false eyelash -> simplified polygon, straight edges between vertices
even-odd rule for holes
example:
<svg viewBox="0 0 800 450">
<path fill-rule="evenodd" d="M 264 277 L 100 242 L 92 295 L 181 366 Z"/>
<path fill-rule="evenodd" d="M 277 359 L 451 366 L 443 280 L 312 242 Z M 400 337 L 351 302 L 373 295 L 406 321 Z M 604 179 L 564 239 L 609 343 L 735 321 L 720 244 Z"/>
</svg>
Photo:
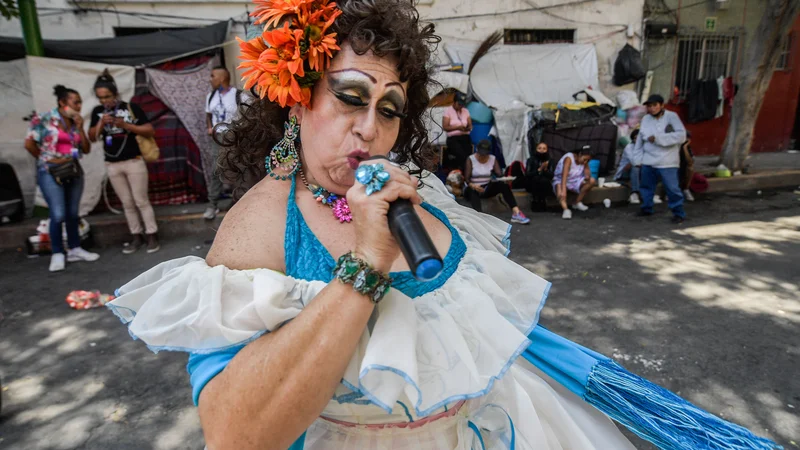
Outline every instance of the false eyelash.
<svg viewBox="0 0 800 450">
<path fill-rule="evenodd" d="M 360 98 L 353 96 L 341 93 L 333 92 L 334 96 L 341 101 L 347 105 L 361 107 L 369 105 L 363 102 Z"/>
<path fill-rule="evenodd" d="M 384 108 L 383 110 L 382 108 L 382 113 L 387 116 L 390 116 L 396 118 L 403 119 L 403 120 L 407 118 L 407 114 L 397 111 L 386 108 Z"/>
</svg>

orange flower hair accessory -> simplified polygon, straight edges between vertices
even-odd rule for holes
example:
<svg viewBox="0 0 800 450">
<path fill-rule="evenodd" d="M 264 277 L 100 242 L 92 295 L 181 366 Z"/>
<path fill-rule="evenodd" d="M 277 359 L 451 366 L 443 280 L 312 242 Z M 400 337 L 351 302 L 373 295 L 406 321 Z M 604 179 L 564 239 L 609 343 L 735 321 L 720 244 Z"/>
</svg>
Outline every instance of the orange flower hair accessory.
<svg viewBox="0 0 800 450">
<path fill-rule="evenodd" d="M 342 12 L 337 7 L 336 3 L 329 0 L 253 0 L 257 6 L 251 16 L 256 18 L 255 24 L 264 24 L 265 29 L 261 35 L 247 41 L 237 38 L 240 44 L 242 62 L 238 67 L 244 70 L 245 89 L 254 88 L 261 98 L 268 98 L 284 107 L 293 106 L 298 103 L 309 107 L 311 98 L 311 88 L 329 66 L 334 55 L 340 48 L 336 42 L 336 33 L 327 33 L 335 20 Z"/>
</svg>

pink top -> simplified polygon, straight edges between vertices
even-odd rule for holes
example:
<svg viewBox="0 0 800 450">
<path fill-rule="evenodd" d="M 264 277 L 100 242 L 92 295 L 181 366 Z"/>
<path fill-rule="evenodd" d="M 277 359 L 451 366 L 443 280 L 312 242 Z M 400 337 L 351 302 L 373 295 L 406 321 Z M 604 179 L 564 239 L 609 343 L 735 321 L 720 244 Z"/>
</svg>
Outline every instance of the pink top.
<svg viewBox="0 0 800 450">
<path fill-rule="evenodd" d="M 58 131 L 58 139 L 55 148 L 57 153 L 68 156 L 71 155 L 71 151 L 75 146 L 73 142 L 71 134 L 60 129 Z"/>
<path fill-rule="evenodd" d="M 470 114 L 466 107 L 462 107 L 460 112 L 456 112 L 455 108 L 451 106 L 445 110 L 443 117 L 448 117 L 450 121 L 450 126 L 467 126 Z M 446 132 L 448 137 L 465 135 L 469 135 L 469 132 L 459 130 Z"/>
</svg>

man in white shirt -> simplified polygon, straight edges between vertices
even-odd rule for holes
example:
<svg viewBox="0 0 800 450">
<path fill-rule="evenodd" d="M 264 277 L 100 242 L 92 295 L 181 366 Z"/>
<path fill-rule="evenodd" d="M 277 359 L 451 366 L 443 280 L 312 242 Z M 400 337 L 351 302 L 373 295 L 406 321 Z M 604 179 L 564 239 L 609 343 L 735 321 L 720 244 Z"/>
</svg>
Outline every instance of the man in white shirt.
<svg viewBox="0 0 800 450">
<path fill-rule="evenodd" d="M 686 140 L 686 131 L 684 126 L 676 113 L 664 109 L 664 98 L 658 94 L 650 96 L 645 104 L 648 114 L 642 119 L 634 153 L 642 152 L 642 162 L 640 186 L 640 191 L 642 203 L 640 215 L 648 216 L 653 214 L 653 209 L 655 189 L 659 180 L 663 183 L 668 197 L 668 205 L 673 214 L 673 222 L 678 224 L 683 222 L 686 216 L 683 206 L 684 197 L 679 184 L 680 150 L 681 144 Z"/>
<path fill-rule="evenodd" d="M 217 160 L 219 156 L 220 146 L 213 140 L 213 128 L 220 123 L 230 123 L 237 111 L 239 100 L 239 91 L 230 86 L 230 72 L 224 67 L 220 66 L 212 69 L 210 81 L 213 90 L 206 96 L 206 121 L 211 143 L 211 153 L 215 166 L 208 192 L 208 205 L 204 213 L 204 219 L 213 220 L 219 212 L 218 205 L 222 190 L 222 183 L 217 167 Z"/>
</svg>

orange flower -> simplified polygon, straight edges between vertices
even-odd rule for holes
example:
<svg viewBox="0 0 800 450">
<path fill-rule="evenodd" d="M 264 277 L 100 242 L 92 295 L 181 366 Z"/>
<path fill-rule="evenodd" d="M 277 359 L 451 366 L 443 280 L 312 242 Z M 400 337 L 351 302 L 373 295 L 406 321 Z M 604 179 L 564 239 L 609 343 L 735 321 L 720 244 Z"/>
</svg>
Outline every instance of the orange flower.
<svg viewBox="0 0 800 450">
<path fill-rule="evenodd" d="M 260 37 L 246 41 L 237 38 L 240 44 L 242 62 L 238 68 L 244 69 L 245 89 L 254 88 L 262 99 L 266 97 L 284 107 L 300 104 L 310 108 L 311 98 L 311 87 L 329 65 L 335 51 L 341 50 L 336 41 L 336 33 L 326 33 L 341 13 L 334 2 L 327 0 L 254 0 L 258 8 L 250 16 L 257 17 L 256 24 L 265 23 L 265 30 Z M 282 20 L 284 26 L 276 27 Z"/>
<path fill-rule="evenodd" d="M 270 28 L 276 26 L 282 20 L 284 16 L 291 15 L 298 15 L 302 7 L 309 3 L 313 3 L 315 0 L 253 0 L 257 7 L 250 15 L 257 18 L 254 24 L 260 24 L 266 22 L 265 27 Z"/>
</svg>

